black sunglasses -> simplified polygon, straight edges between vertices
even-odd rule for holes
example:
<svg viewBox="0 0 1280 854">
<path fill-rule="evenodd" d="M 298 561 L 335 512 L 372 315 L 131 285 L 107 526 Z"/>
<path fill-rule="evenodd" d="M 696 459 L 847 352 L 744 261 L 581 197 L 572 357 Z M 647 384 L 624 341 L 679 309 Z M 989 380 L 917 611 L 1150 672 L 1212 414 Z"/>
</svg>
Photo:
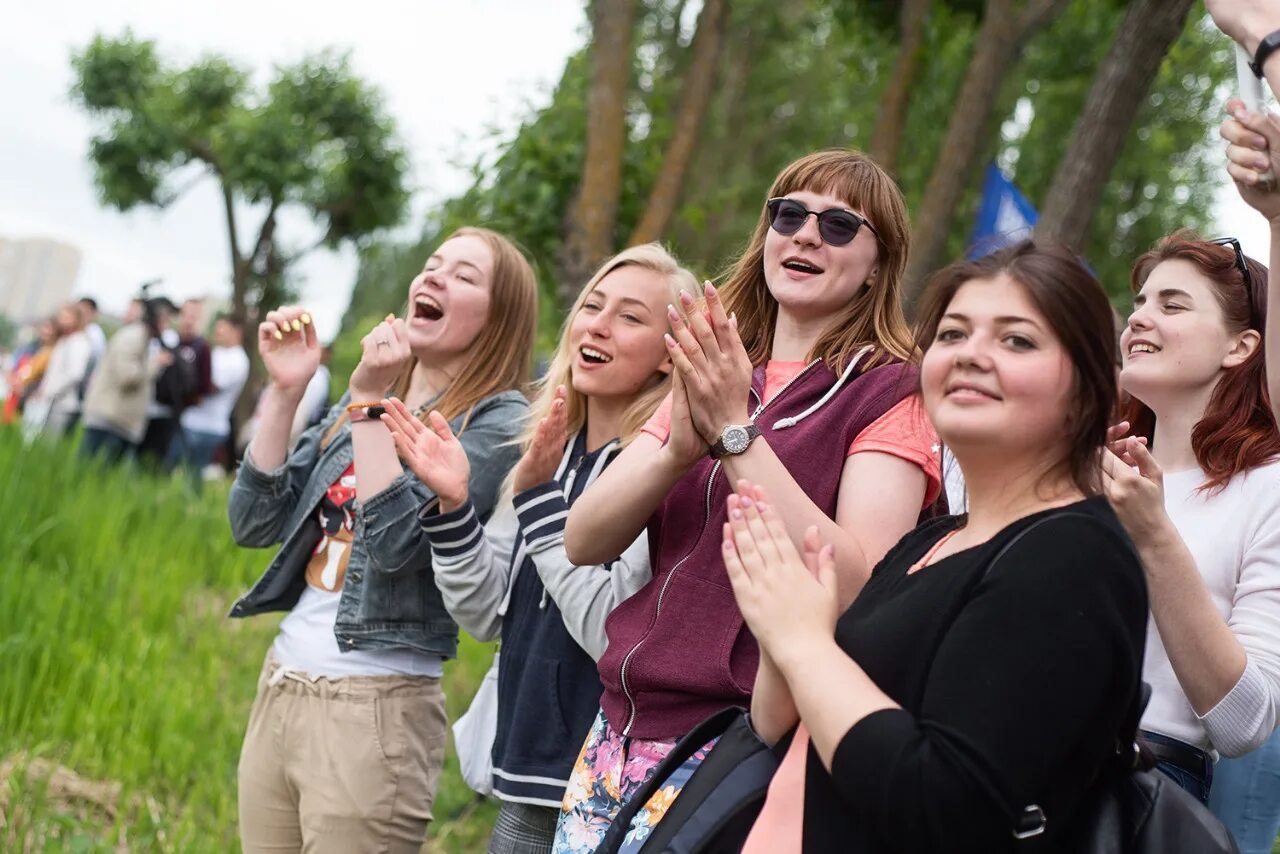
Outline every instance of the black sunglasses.
<svg viewBox="0 0 1280 854">
<path fill-rule="evenodd" d="M 1229 246 L 1233 249 L 1235 258 L 1235 266 L 1241 273 L 1246 287 L 1251 293 L 1252 289 L 1252 280 L 1242 248 L 1238 239 L 1233 237 L 1223 237 L 1210 240 L 1209 242 L 1216 245 Z"/>
<path fill-rule="evenodd" d="M 799 202 L 791 199 L 780 197 L 769 199 L 766 204 L 770 227 L 781 235 L 792 235 L 802 228 L 810 215 L 816 216 L 820 235 L 825 243 L 835 246 L 845 245 L 853 240 L 861 227 L 866 226 L 879 240 L 879 233 L 865 218 L 847 209 L 834 208 L 818 212 L 809 210 Z"/>
<path fill-rule="evenodd" d="M 1251 323 L 1254 328 L 1261 329 L 1257 308 L 1253 298 L 1253 280 L 1248 268 L 1246 257 L 1243 252 L 1239 239 L 1232 237 L 1223 237 L 1207 241 L 1213 245 L 1230 246 L 1234 252 L 1234 264 L 1241 274 L 1249 304 Z"/>
</svg>

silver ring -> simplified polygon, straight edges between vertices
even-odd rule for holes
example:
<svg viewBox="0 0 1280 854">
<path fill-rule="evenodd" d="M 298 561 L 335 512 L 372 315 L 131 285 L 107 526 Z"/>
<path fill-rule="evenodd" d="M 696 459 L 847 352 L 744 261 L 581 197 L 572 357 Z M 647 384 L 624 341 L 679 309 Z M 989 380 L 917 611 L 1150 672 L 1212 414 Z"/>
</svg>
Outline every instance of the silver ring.
<svg viewBox="0 0 1280 854">
<path fill-rule="evenodd" d="M 389 341 L 385 340 L 380 340 L 378 341 L 376 346 L 390 346 L 390 345 Z"/>
</svg>

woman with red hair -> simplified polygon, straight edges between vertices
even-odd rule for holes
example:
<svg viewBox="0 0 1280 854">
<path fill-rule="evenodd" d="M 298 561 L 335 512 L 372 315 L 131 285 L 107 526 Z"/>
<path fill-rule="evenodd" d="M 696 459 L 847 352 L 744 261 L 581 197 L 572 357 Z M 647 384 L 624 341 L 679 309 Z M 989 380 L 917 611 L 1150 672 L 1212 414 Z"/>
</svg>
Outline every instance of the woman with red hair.
<svg viewBox="0 0 1280 854">
<path fill-rule="evenodd" d="M 1107 492 L 1139 551 L 1149 589 L 1151 609 L 1143 677 L 1154 689 L 1141 725 L 1163 772 L 1207 802 L 1217 755 L 1237 757 L 1264 744 L 1276 728 L 1280 706 L 1280 439 L 1267 392 L 1263 340 L 1268 271 L 1243 255 L 1235 239 L 1208 241 L 1178 232 L 1138 259 L 1133 271 L 1134 308 L 1122 336 L 1121 386 L 1131 396 L 1126 417 L 1134 435 L 1118 440 L 1103 461 Z"/>
</svg>

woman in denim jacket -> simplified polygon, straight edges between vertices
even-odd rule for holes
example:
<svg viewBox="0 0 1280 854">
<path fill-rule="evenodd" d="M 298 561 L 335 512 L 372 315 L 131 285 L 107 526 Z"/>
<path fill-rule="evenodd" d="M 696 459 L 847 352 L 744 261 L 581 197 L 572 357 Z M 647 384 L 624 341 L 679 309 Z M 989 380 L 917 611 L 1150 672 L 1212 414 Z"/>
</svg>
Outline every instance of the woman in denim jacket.
<svg viewBox="0 0 1280 854">
<path fill-rule="evenodd" d="M 309 314 L 299 306 L 270 311 L 259 328 L 259 347 L 271 380 L 258 429 L 230 494 L 229 513 L 236 542 L 253 547 L 281 546 L 263 576 L 232 608 L 231 617 L 287 611 L 262 669 L 238 768 L 240 829 L 244 851 L 418 851 L 424 839 L 442 763 L 447 725 L 440 681 L 443 660 L 456 654 L 457 631 L 433 579 L 430 541 L 414 517 L 456 487 L 487 517 L 519 450 L 513 444 L 528 408 L 523 394 L 536 324 L 537 281 L 526 259 L 507 239 L 487 230 L 464 227 L 443 242 L 409 286 L 407 318 L 389 317 L 364 337 L 362 358 L 340 403 L 288 451 L 289 428 L 303 391 L 318 365 L 320 352 Z M 390 392 L 403 399 L 419 418 L 450 423 L 470 459 L 470 481 L 431 491 L 402 465 L 389 432 L 369 408 Z"/>
</svg>

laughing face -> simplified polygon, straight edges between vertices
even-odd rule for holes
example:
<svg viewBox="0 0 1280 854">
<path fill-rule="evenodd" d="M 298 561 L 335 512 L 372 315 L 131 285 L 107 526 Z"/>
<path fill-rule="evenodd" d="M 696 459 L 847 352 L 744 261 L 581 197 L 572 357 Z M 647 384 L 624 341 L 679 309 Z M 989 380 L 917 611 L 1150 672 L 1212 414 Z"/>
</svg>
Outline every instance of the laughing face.
<svg viewBox="0 0 1280 854">
<path fill-rule="evenodd" d="M 659 372 L 669 372 L 671 368 L 663 338 L 668 329 L 666 306 L 670 299 L 670 290 L 666 277 L 652 270 L 637 266 L 622 266 L 601 279 L 582 304 L 570 324 L 568 336 L 573 348 L 571 368 L 573 389 L 582 394 L 598 398 L 631 397 L 644 390 Z"/>
<path fill-rule="evenodd" d="M 1211 392 L 1223 370 L 1240 364 L 1252 349 L 1243 340 L 1253 333 L 1232 334 L 1228 329 L 1223 311 L 1215 292 L 1216 286 L 1195 264 L 1183 259 L 1171 259 L 1159 263 L 1151 272 L 1134 301 L 1134 309 L 1121 336 L 1123 366 L 1120 376 L 1122 388 L 1154 410 L 1176 404 L 1188 395 L 1202 396 Z"/>
<path fill-rule="evenodd" d="M 1004 454 L 1043 454 L 1062 443 L 1073 394 L 1073 370 L 1069 355 L 1025 290 L 1003 273 L 992 279 L 974 279 L 961 286 L 949 303 L 923 359 L 921 370 L 922 393 L 928 413 L 942 441 L 956 448 L 998 450 Z"/>
<path fill-rule="evenodd" d="M 860 228 L 852 241 L 839 247 L 827 244 L 820 234 L 816 217 L 810 216 L 799 230 L 790 235 L 783 235 L 770 228 L 766 232 L 763 258 L 764 274 L 770 292 L 782 310 L 803 321 L 822 320 L 843 309 L 868 282 L 874 279 L 879 256 L 877 241 L 870 228 Z M 817 213 L 834 208 L 851 210 L 865 217 L 865 212 L 838 197 L 807 191 L 795 191 L 785 195 Z"/>
<path fill-rule="evenodd" d="M 476 236 L 464 235 L 447 240 L 427 260 L 423 270 L 411 283 L 409 293 L 408 341 L 414 356 L 421 360 L 440 362 L 459 357 L 467 351 L 488 319 L 492 293 L 493 257 L 486 243 Z"/>
</svg>

